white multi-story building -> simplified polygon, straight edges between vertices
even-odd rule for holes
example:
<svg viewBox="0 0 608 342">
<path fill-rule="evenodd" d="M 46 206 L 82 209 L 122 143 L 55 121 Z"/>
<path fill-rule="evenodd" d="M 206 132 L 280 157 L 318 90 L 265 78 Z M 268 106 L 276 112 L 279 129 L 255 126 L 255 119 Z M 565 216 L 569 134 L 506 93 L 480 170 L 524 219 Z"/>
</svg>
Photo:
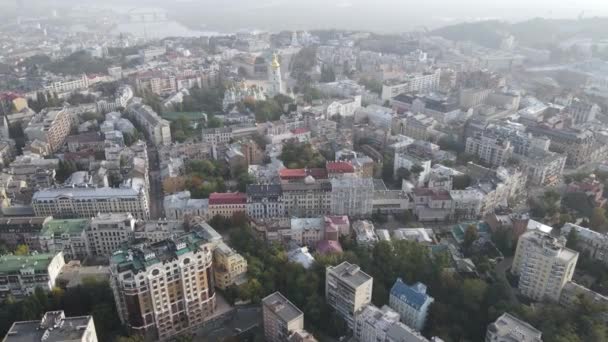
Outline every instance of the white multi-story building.
<svg viewBox="0 0 608 342">
<path fill-rule="evenodd" d="M 128 106 L 127 111 L 145 132 L 147 136 L 154 145 L 166 145 L 171 144 L 172 140 L 171 135 L 170 125 L 169 121 L 163 119 L 149 106 L 139 103 L 135 103 Z"/>
<path fill-rule="evenodd" d="M 70 79 L 61 80 L 50 83 L 44 87 L 45 90 L 60 94 L 63 93 L 71 92 L 75 90 L 87 89 L 90 83 L 88 78 L 84 73 L 80 78 Z"/>
<path fill-rule="evenodd" d="M 72 117 L 68 110 L 64 108 L 57 108 L 42 112 L 33 116 L 24 131 L 29 141 L 39 140 L 48 143 L 52 152 L 56 151 L 64 144 L 65 140 L 70 133 L 72 122 Z"/>
<path fill-rule="evenodd" d="M 513 153 L 513 146 L 511 146 L 511 142 L 500 137 L 493 136 L 491 135 L 481 134 L 475 137 L 470 137 L 466 139 L 465 153 L 476 156 L 482 161 L 488 165 L 495 167 L 504 165 Z"/>
<path fill-rule="evenodd" d="M 393 173 L 396 177 L 398 174 L 398 170 L 403 168 L 411 172 L 414 166 L 418 166 L 423 169 L 418 173 L 416 177 L 411 176 L 412 181 L 414 182 L 416 186 L 423 186 L 426 182 L 430 176 L 432 159 L 421 155 L 417 155 L 411 152 L 403 152 L 399 153 L 396 153 L 394 159 L 394 166 Z"/>
<path fill-rule="evenodd" d="M 356 111 L 361 107 L 361 96 L 359 95 L 354 96 L 354 97 L 342 100 L 331 102 L 333 103 L 329 104 L 326 110 L 326 119 L 330 119 L 338 114 L 341 117 L 350 117 L 354 116 Z"/>
<path fill-rule="evenodd" d="M 373 178 L 345 177 L 347 178 L 335 178 L 331 179 L 331 215 L 344 215 L 358 217 L 367 217 L 372 214 L 373 206 Z"/>
<path fill-rule="evenodd" d="M 151 244 L 147 243 L 134 244 L 126 248 L 115 251 L 110 258 L 111 285 L 121 322 L 133 333 L 140 334 L 151 340 L 164 340 L 199 327 L 216 312 L 216 299 L 214 286 L 213 255 L 213 245 L 197 230 L 171 239 Z"/>
<path fill-rule="evenodd" d="M 480 216 L 482 204 L 484 196 L 482 192 L 476 189 L 472 189 L 468 190 L 450 190 L 449 192 L 452 199 L 453 215 L 455 221 L 466 219 L 474 219 Z"/>
<path fill-rule="evenodd" d="M 358 265 L 354 265 L 347 262 L 344 262 L 336 266 L 328 266 L 326 270 L 325 297 L 328 304 L 335 309 L 340 316 L 345 319 L 350 329 L 354 328 L 356 316 L 365 306 L 371 303 L 373 282 L 373 278 L 362 271 Z"/>
<path fill-rule="evenodd" d="M 418 331 L 422 331 L 424 327 L 430 306 L 434 302 L 434 298 L 430 296 L 426 293 L 427 289 L 426 285 L 419 282 L 411 286 L 409 286 L 402 281 L 401 278 L 398 278 L 390 291 L 389 304 L 392 309 L 399 313 L 402 322 L 415 329 Z"/>
<path fill-rule="evenodd" d="M 355 322 L 355 326 L 353 330 L 353 335 L 356 340 L 360 342 L 376 342 L 381 341 L 383 342 L 387 340 L 387 332 L 391 326 L 399 322 L 400 317 L 398 313 L 387 306 L 383 306 L 381 309 L 373 305 L 367 305 L 357 316 Z"/>
<path fill-rule="evenodd" d="M 90 342 L 97 342 L 98 340 L 94 323 L 93 316 L 66 317 L 64 311 L 50 311 L 45 313 L 41 320 L 25 321 L 14 322 L 2 342 L 28 342 L 51 341 Z"/>
<path fill-rule="evenodd" d="M 386 82 L 383 85 L 381 97 L 383 101 L 391 99 L 403 93 L 424 92 L 434 90 L 438 88 L 440 83 L 441 69 L 437 69 L 431 72 L 409 75 L 405 80 L 401 81 Z"/>
<path fill-rule="evenodd" d="M 139 219 L 149 219 L 150 213 L 147 195 L 144 181 L 140 179 L 140 181 L 118 188 L 111 188 L 107 187 L 99 188 L 54 188 L 38 191 L 33 195 L 32 202 L 32 206 L 36 216 L 79 217 L 92 217 L 99 213 L 130 213 Z"/>
<path fill-rule="evenodd" d="M 519 276 L 519 283 L 518 287 L 521 294 L 535 300 L 549 300 L 558 303 L 563 286 L 572 279 L 578 258 L 579 253 L 565 247 L 565 239 L 562 238 L 558 239 L 547 234 L 537 230 L 533 230 L 523 234 L 519 239 L 513 262 L 512 271 L 514 274 Z"/>
<path fill-rule="evenodd" d="M 126 242 L 130 241 L 134 237 L 134 233 L 136 220 L 130 213 L 99 213 L 92 218 L 87 233 L 87 237 L 92 253 L 97 256 L 110 256 L 113 252 L 117 250 Z"/>
<path fill-rule="evenodd" d="M 485 341 L 488 342 L 524 342 L 542 342 L 542 333 L 529 324 L 515 317 L 508 313 L 505 313 L 488 326 Z"/>
<path fill-rule="evenodd" d="M 33 294 L 36 288 L 39 287 L 49 293 L 54 287 L 56 279 L 65 264 L 63 252 L 51 254 L 34 254 L 22 256 L 16 255 L 6 255 L 0 256 L 0 297 L 5 298 L 8 294 L 19 298 Z"/>
</svg>

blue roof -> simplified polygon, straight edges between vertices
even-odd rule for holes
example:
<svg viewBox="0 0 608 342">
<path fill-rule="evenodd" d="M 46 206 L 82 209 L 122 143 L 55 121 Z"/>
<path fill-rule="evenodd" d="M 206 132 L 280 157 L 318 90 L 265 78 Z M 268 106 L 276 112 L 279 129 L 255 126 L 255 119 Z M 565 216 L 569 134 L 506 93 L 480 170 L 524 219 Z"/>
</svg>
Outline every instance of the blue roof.
<svg viewBox="0 0 608 342">
<path fill-rule="evenodd" d="M 398 278 L 392 288 L 390 294 L 396 297 L 403 302 L 412 307 L 418 310 L 428 301 L 433 301 L 433 298 L 426 294 L 427 287 L 422 283 L 418 282 L 411 286 L 409 286 L 403 282 L 401 278 Z"/>
</svg>

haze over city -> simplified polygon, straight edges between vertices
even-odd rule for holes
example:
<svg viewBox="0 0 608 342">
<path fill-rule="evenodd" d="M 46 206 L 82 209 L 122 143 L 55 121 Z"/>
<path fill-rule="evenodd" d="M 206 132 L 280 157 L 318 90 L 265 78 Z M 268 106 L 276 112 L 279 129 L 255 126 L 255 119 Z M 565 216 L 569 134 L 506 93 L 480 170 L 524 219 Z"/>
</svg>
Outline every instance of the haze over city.
<svg viewBox="0 0 608 342">
<path fill-rule="evenodd" d="M 479 0 L 0 0 L 0 341 L 7 342 L 431 342 L 608 342 L 608 1 Z"/>
</svg>

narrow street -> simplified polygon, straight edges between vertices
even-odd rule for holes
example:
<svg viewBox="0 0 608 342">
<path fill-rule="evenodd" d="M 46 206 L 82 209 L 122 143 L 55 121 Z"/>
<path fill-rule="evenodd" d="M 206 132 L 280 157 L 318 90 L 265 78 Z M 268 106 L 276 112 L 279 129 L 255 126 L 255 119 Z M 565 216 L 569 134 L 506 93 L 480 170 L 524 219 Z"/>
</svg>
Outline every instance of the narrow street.
<svg viewBox="0 0 608 342">
<path fill-rule="evenodd" d="M 160 165 L 157 151 L 155 147 L 150 146 L 148 147 L 149 169 L 149 174 L 150 190 L 149 194 L 150 200 L 150 218 L 154 220 L 164 217 L 163 212 L 163 192 L 161 180 L 160 169 Z"/>
</svg>

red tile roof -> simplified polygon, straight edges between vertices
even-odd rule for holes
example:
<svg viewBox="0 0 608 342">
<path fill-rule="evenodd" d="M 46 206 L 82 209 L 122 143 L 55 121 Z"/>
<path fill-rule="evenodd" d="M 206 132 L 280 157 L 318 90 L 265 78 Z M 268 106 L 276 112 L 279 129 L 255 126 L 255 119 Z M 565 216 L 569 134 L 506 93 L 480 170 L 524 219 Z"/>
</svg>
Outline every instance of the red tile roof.
<svg viewBox="0 0 608 342">
<path fill-rule="evenodd" d="M 330 173 L 354 173 L 355 171 L 354 167 L 351 163 L 345 162 L 328 162 L 326 165 L 327 172 Z"/>
<path fill-rule="evenodd" d="M 343 252 L 343 250 L 339 242 L 338 241 L 322 240 L 317 243 L 316 249 L 318 253 L 323 254 L 331 254 L 336 253 L 338 254 Z"/>
<path fill-rule="evenodd" d="M 236 204 L 244 204 L 247 202 L 247 198 L 246 194 L 237 192 L 235 193 L 214 193 L 210 194 L 209 199 L 209 205 L 215 205 Z"/>
<path fill-rule="evenodd" d="M 304 178 L 307 176 L 306 171 L 305 169 L 281 169 L 279 173 L 281 179 L 293 179 Z"/>
<path fill-rule="evenodd" d="M 301 134 L 305 134 L 309 132 L 310 132 L 310 130 L 305 128 L 299 128 L 292 130 L 292 133 L 295 135 Z"/>
</svg>

